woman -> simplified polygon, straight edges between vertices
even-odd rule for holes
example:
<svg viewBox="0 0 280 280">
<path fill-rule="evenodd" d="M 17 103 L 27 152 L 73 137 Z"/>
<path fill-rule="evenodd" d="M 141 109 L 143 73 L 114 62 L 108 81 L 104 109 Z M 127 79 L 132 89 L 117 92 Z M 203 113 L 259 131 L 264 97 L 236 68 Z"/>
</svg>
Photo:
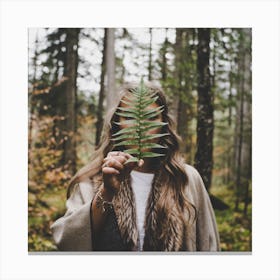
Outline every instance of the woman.
<svg viewBox="0 0 280 280">
<path fill-rule="evenodd" d="M 161 89 L 147 82 L 146 87 L 158 97 L 156 101 L 148 106 L 150 110 L 162 106 L 161 114 L 154 117 L 155 121 L 167 122 L 166 126 L 148 131 L 149 134 L 159 133 L 163 135 L 157 142 L 165 148 L 159 150 L 164 155 L 160 157 L 142 159 L 138 162 L 127 162 L 132 156 L 124 152 L 126 147 L 115 146 L 112 137 L 115 133 L 126 127 L 125 117 L 119 115 L 117 108 L 128 106 L 126 100 L 138 85 L 127 85 L 121 90 L 119 101 L 111 117 L 105 124 L 101 144 L 94 154 L 94 160 L 88 165 L 83 168 L 72 178 L 68 191 L 67 210 L 64 216 L 59 219 L 52 225 L 53 237 L 59 249 L 65 251 L 219 251 L 219 238 L 214 213 L 202 180 L 197 171 L 189 165 L 185 165 L 179 153 L 179 145 L 178 138 L 172 129 L 171 120 L 168 115 L 168 110 L 166 100 Z"/>
</svg>

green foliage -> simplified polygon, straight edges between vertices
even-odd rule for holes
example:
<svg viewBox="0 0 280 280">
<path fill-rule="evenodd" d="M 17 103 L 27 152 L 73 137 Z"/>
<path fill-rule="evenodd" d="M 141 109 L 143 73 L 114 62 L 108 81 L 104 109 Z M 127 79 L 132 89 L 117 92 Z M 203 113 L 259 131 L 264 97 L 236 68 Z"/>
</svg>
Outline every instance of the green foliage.
<svg viewBox="0 0 280 280">
<path fill-rule="evenodd" d="M 169 133 L 160 133 L 150 134 L 149 131 L 153 129 L 158 129 L 168 124 L 166 123 L 154 120 L 163 110 L 163 105 L 155 108 L 148 108 L 150 105 L 155 103 L 158 97 L 153 94 L 149 90 L 144 84 L 143 79 L 142 79 L 139 86 L 132 91 L 132 95 L 125 98 L 126 99 L 121 101 L 128 106 L 126 107 L 118 107 L 118 110 L 116 114 L 127 119 L 116 124 L 126 126 L 113 135 L 113 140 L 115 143 L 114 147 L 126 146 L 133 146 L 132 147 L 123 151 L 134 156 L 134 157 L 126 162 L 137 162 L 142 158 L 163 156 L 164 154 L 147 151 L 147 149 L 162 149 L 166 147 L 154 142 L 154 139 L 167 135 Z"/>
<path fill-rule="evenodd" d="M 28 238 L 28 247 L 29 251 L 51 251 L 57 249 L 53 243 L 50 230 L 50 226 L 55 217 L 62 214 L 64 210 L 65 192 L 66 185 L 71 176 L 67 170 L 69 168 L 60 164 L 63 154 L 62 146 L 56 140 L 56 130 L 52 127 L 59 117 L 48 117 L 44 116 L 40 120 L 34 117 L 33 121 L 31 138 L 29 143 L 28 182 Z M 61 198 L 51 196 L 57 192 Z"/>
<path fill-rule="evenodd" d="M 29 151 L 29 177 L 28 210 L 28 251 L 33 252 L 56 251 L 57 249 L 52 237 L 50 227 L 53 222 L 65 213 L 66 190 L 71 176 L 68 172 L 68 167 L 60 164 L 62 152 L 58 147 L 53 136 L 53 128 L 54 118 L 48 117 L 41 117 L 33 127 L 32 144 Z M 79 144 L 77 150 L 79 160 L 78 165 L 80 167 L 90 160 L 90 156 L 89 152 L 92 148 L 91 139 L 95 139 L 92 133 L 93 120 L 92 117 L 80 115 L 78 119 L 79 129 L 77 140 Z M 80 135 L 83 135 L 83 139 L 80 139 Z"/>
<path fill-rule="evenodd" d="M 223 211 L 216 211 L 216 216 L 220 238 L 220 245 L 222 251 L 237 251 L 244 252 L 252 250 L 251 241 L 251 220 L 250 216 L 245 216 L 239 212 L 235 212 L 231 209 Z"/>
<path fill-rule="evenodd" d="M 65 189 L 61 188 L 49 188 L 35 194 L 29 192 L 28 199 L 28 229 L 29 227 L 28 236 L 28 251 L 55 251 L 57 250 L 56 246 L 53 241 L 51 232 L 50 227 L 54 220 L 55 220 L 64 214 L 65 210 Z"/>
<path fill-rule="evenodd" d="M 65 208 L 66 192 L 69 181 L 71 177 L 68 166 L 62 163 L 63 147 L 62 143 L 56 141 L 56 135 L 59 131 L 54 128 L 54 123 L 58 117 L 53 117 L 41 116 L 40 119 L 34 119 L 32 134 L 32 142 L 30 142 L 29 154 L 28 195 L 28 251 L 56 251 L 57 249 L 52 237 L 50 227 L 53 222 L 65 213 Z M 77 165 L 80 167 L 90 160 L 90 155 L 89 151 L 93 148 L 91 143 L 95 137 L 92 134 L 93 121 L 92 116 L 84 116 L 81 112 L 78 118 L 79 130 L 76 138 L 78 145 L 77 151 L 78 159 Z M 80 135 L 84 135 L 82 139 Z"/>
<path fill-rule="evenodd" d="M 248 211 L 245 215 L 244 212 L 238 211 L 234 211 L 234 204 L 235 196 L 234 192 L 235 191 L 224 185 L 219 186 L 215 186 L 211 189 L 211 193 L 222 200 L 229 205 L 229 209 L 225 210 L 215 210 L 215 214 L 219 232 L 220 238 L 220 242 L 221 250 L 224 251 L 249 252 L 252 250 L 252 236 L 251 238 L 252 230 L 252 208 L 250 203 Z"/>
</svg>

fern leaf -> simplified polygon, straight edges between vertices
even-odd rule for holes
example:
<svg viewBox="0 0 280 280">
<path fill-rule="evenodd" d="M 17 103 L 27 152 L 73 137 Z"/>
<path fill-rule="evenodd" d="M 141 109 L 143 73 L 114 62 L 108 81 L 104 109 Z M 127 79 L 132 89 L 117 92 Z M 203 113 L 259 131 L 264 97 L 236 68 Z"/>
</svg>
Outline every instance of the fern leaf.
<svg viewBox="0 0 280 280">
<path fill-rule="evenodd" d="M 157 134 L 147 135 L 143 137 L 144 140 L 148 140 L 157 138 L 162 137 L 170 134 L 166 133 L 162 133 L 164 134 Z"/>
<path fill-rule="evenodd" d="M 168 133 L 162 133 L 150 134 L 152 129 L 158 129 L 168 124 L 167 123 L 154 120 L 153 119 L 160 115 L 164 109 L 162 106 L 150 109 L 149 106 L 157 101 L 158 97 L 147 88 L 144 83 L 142 78 L 139 86 L 132 91 L 131 95 L 127 96 L 121 101 L 128 106 L 118 108 L 116 114 L 125 119 L 116 123 L 118 126 L 126 126 L 118 131 L 118 132 L 112 135 L 114 143 L 114 147 L 124 146 L 126 148 L 124 152 L 129 154 L 135 156 L 126 162 L 136 162 L 145 157 L 155 157 L 164 156 L 164 154 L 154 152 L 154 149 L 164 149 L 165 147 L 157 143 L 156 139 L 168 135 Z"/>
<path fill-rule="evenodd" d="M 123 152 L 133 155 L 140 155 L 140 150 L 138 149 L 128 149 Z"/>
<path fill-rule="evenodd" d="M 136 113 L 126 112 L 116 112 L 117 115 L 124 117 L 133 118 L 137 117 Z"/>
<path fill-rule="evenodd" d="M 140 160 L 138 158 L 134 157 L 131 158 L 126 161 L 126 164 L 132 162 L 137 162 Z"/>
<path fill-rule="evenodd" d="M 134 127 L 129 127 L 121 129 L 121 130 L 114 134 L 113 135 L 113 136 L 117 136 L 122 134 L 126 134 L 131 132 L 135 132 L 137 133 L 139 129 L 137 126 L 132 126 Z"/>
<path fill-rule="evenodd" d="M 144 149 L 151 148 L 156 148 L 165 149 L 166 147 L 156 143 L 144 143 L 140 146 Z"/>
<path fill-rule="evenodd" d="M 139 141 L 137 140 L 127 140 L 120 142 L 114 145 L 115 147 L 120 146 L 129 145 L 133 146 L 132 145 L 134 146 L 139 144 Z"/>
<path fill-rule="evenodd" d="M 129 136 L 126 134 L 122 135 L 121 135 L 115 138 L 114 139 L 115 142 L 117 142 L 124 139 L 138 139 L 139 135 L 137 134 L 130 134 Z"/>
<path fill-rule="evenodd" d="M 156 157 L 165 156 L 162 154 L 151 152 L 143 152 L 142 155 L 143 158 L 147 157 L 151 158 Z"/>
</svg>

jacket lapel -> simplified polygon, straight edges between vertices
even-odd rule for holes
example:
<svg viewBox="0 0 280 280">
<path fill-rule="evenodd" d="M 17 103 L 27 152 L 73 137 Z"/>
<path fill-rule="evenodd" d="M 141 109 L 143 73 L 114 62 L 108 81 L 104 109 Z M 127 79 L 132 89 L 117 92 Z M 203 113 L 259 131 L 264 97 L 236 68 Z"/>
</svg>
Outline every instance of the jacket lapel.
<svg viewBox="0 0 280 280">
<path fill-rule="evenodd" d="M 138 232 L 136 220 L 136 213 L 135 200 L 132 188 L 131 187 L 130 178 L 126 178 L 121 184 L 118 194 L 114 197 L 113 201 L 114 209 L 122 239 L 132 250 L 137 250 Z"/>
<path fill-rule="evenodd" d="M 145 235 L 143 249 L 145 251 L 176 251 L 184 249 L 185 231 L 185 227 L 177 207 L 175 207 L 175 200 L 174 202 L 174 206 L 167 210 L 159 209 L 158 201 L 160 197 L 162 185 L 159 182 L 160 174 L 156 174 L 148 199 L 146 208 L 145 227 Z M 130 178 L 126 178 L 122 183 L 118 194 L 114 198 L 113 203 L 119 229 L 123 240 L 131 250 L 138 250 L 138 232 L 136 218 L 136 210 L 134 194 L 131 185 Z"/>
<path fill-rule="evenodd" d="M 159 182 L 160 175 L 158 175 L 154 182 L 147 204 L 146 212 L 145 231 L 145 235 L 143 249 L 145 251 L 178 251 L 183 249 L 184 245 L 184 232 L 185 234 L 184 224 L 181 218 L 181 213 L 179 213 L 174 200 L 172 207 L 168 209 L 160 209 L 158 202 L 160 198 L 161 193 L 165 193 L 161 190 L 164 188 Z"/>
</svg>

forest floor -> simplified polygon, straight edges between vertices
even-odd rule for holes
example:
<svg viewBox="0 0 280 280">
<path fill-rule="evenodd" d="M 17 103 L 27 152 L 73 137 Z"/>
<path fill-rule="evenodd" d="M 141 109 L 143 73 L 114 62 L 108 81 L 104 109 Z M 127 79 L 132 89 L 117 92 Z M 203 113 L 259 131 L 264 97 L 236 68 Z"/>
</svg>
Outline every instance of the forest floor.
<svg viewBox="0 0 280 280">
<path fill-rule="evenodd" d="M 28 223 L 29 227 L 28 242 L 29 251 L 56 251 L 57 249 L 53 242 L 50 229 L 50 225 L 58 218 L 63 215 L 65 211 L 66 189 L 62 188 L 54 190 L 49 189 L 42 193 L 29 193 L 29 214 Z M 215 210 L 216 217 L 220 238 L 221 251 L 225 251 L 246 252 L 251 251 L 251 205 L 249 205 L 247 216 L 243 214 L 243 210 L 238 211 L 234 211 L 234 202 L 232 198 L 235 197 L 233 191 L 224 186 L 211 188 L 211 193 L 222 200 L 230 206 L 228 210 Z"/>
<path fill-rule="evenodd" d="M 28 220 L 29 231 L 28 238 L 28 245 L 29 251 L 56 251 L 57 249 L 52 239 L 50 227 L 53 222 L 54 221 L 65 213 L 66 189 L 59 189 L 55 191 L 51 190 L 44 191 L 44 194 L 37 195 L 29 192 L 29 205 L 28 209 L 29 213 Z"/>
<path fill-rule="evenodd" d="M 235 211 L 235 202 L 233 198 L 236 196 L 233 190 L 224 186 L 220 186 L 211 188 L 211 194 L 221 199 L 225 203 L 230 207 L 225 210 L 215 210 L 216 219 L 220 236 L 220 245 L 222 251 L 249 252 L 252 250 L 252 238 L 251 236 L 252 232 L 251 228 L 252 222 L 252 206 L 250 203 L 246 213 L 244 213 L 243 204 L 244 203 L 240 203 L 238 211 Z"/>
</svg>

